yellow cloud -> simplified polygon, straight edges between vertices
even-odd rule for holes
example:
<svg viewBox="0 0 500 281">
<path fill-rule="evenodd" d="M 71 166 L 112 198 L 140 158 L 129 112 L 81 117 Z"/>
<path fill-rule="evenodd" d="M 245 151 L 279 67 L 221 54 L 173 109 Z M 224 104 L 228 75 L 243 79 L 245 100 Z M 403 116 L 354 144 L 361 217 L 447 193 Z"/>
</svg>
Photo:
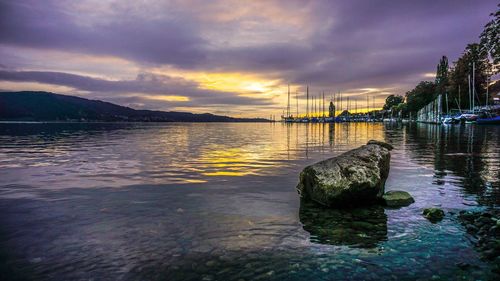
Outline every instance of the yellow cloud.
<svg viewBox="0 0 500 281">
<path fill-rule="evenodd" d="M 238 95 L 253 98 L 274 98 L 279 96 L 283 98 L 286 96 L 287 87 L 285 82 L 280 79 L 272 78 L 267 78 L 260 75 L 251 73 L 229 72 L 204 72 L 188 71 L 167 67 L 153 69 L 151 72 L 157 74 L 183 79 L 187 81 L 192 81 L 198 84 L 198 88 L 223 92 L 234 93 Z M 300 87 L 297 85 L 290 85 L 291 92 L 294 93 Z"/>
<path fill-rule="evenodd" d="M 144 98 L 151 100 L 165 101 L 172 102 L 185 102 L 190 100 L 189 97 L 184 96 L 170 95 L 145 95 Z"/>
<path fill-rule="evenodd" d="M 233 73 L 191 73 L 184 76 L 190 80 L 198 82 L 200 88 L 213 90 L 226 92 L 247 93 L 257 93 L 264 94 L 273 92 L 280 82 L 279 80 L 267 80 L 253 74 Z"/>
<path fill-rule="evenodd" d="M 0 89 L 10 91 L 43 91 L 61 93 L 73 93 L 77 92 L 79 93 L 82 91 L 78 91 L 71 87 L 49 84 L 34 82 L 20 82 L 0 81 Z"/>
</svg>

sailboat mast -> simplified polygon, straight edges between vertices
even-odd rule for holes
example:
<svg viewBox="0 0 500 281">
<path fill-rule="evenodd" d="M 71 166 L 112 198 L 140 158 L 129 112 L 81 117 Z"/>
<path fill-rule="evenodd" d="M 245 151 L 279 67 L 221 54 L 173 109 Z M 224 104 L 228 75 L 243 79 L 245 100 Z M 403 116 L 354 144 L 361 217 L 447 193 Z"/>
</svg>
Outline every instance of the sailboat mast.
<svg viewBox="0 0 500 281">
<path fill-rule="evenodd" d="M 316 96 L 315 99 L 314 107 L 315 105 L 314 112 L 315 117 L 317 117 L 318 107 L 319 100 Z"/>
<path fill-rule="evenodd" d="M 309 115 L 309 89 L 307 85 L 306 92 L 307 93 L 306 96 L 307 101 L 306 108 L 306 116 L 308 119 Z"/>
<path fill-rule="evenodd" d="M 316 117 L 315 116 L 315 98 L 313 94 L 312 96 L 312 118 Z"/>
<path fill-rule="evenodd" d="M 314 95 L 311 95 L 311 118 L 315 117 L 314 116 Z"/>
<path fill-rule="evenodd" d="M 288 83 L 288 95 L 287 100 L 288 98 L 287 103 L 287 118 L 291 117 L 290 116 L 290 87 Z"/>
<path fill-rule="evenodd" d="M 347 105 L 346 103 L 347 108 L 347 112 L 349 113 L 350 101 L 349 95 L 347 98 L 347 103 L 346 101 Z"/>
<path fill-rule="evenodd" d="M 336 99 L 335 92 L 333 92 L 332 97 L 332 101 L 334 104 L 335 109 L 337 106 L 336 100 L 334 99 Z M 333 116 L 334 114 L 333 118 L 334 116 L 335 118 L 335 111 L 334 109 Z"/>
<path fill-rule="evenodd" d="M 458 98 L 459 110 L 461 107 L 461 89 L 459 84 L 458 86 Z"/>
<path fill-rule="evenodd" d="M 325 116 L 325 112 L 324 114 L 325 110 L 325 95 L 323 90 L 323 102 L 322 111 L 322 115 L 323 119 Z"/>
<path fill-rule="evenodd" d="M 486 87 L 486 101 L 485 105 L 487 109 L 488 108 L 489 100 L 489 81 L 490 77 L 488 76 L 487 76 Z"/>
<path fill-rule="evenodd" d="M 472 71 L 472 102 L 473 105 L 472 110 L 474 114 L 475 108 L 475 95 L 476 97 L 475 89 L 475 62 L 473 62 Z"/>
<path fill-rule="evenodd" d="M 338 92 L 335 96 L 335 104 L 338 111 L 339 108 L 339 97 Z"/>
<path fill-rule="evenodd" d="M 471 78 L 469 73 L 468 78 L 468 86 L 469 102 L 469 108 L 471 112 L 472 110 L 472 106 L 471 91 Z"/>
<path fill-rule="evenodd" d="M 298 119 L 299 113 L 299 109 L 298 96 L 298 92 L 296 89 L 296 113 L 298 115 L 296 115 Z"/>
<path fill-rule="evenodd" d="M 366 100 L 366 104 L 367 114 L 365 115 L 369 116 L 369 97 L 367 93 Z"/>
<path fill-rule="evenodd" d="M 340 101 L 340 106 L 341 114 L 343 110 L 342 99 L 342 95 L 339 91 Z"/>
<path fill-rule="evenodd" d="M 319 93 L 316 100 L 317 102 L 316 113 L 316 117 L 319 117 L 320 105 L 320 95 Z"/>
<path fill-rule="evenodd" d="M 339 99 L 338 94 L 335 94 L 334 92 L 334 97 L 335 107 L 337 111 L 339 108 Z"/>
<path fill-rule="evenodd" d="M 315 112 L 317 118 L 319 114 L 319 111 L 320 103 L 319 94 L 316 99 L 316 108 Z"/>
<path fill-rule="evenodd" d="M 312 116 L 314 119 L 316 112 L 316 101 L 314 93 L 312 97 L 313 101 Z"/>
<path fill-rule="evenodd" d="M 448 100 L 448 94 L 449 93 L 445 92 L 446 104 L 446 114 L 449 115 L 449 111 Z"/>
</svg>

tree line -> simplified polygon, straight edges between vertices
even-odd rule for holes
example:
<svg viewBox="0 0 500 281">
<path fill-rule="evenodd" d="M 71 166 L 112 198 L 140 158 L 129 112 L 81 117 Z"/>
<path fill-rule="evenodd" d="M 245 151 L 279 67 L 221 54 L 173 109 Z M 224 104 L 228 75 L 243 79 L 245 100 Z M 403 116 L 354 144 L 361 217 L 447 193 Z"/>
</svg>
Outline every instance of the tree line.
<svg viewBox="0 0 500 281">
<path fill-rule="evenodd" d="M 475 89 L 474 101 L 475 105 L 480 105 L 491 104 L 492 100 L 491 95 L 492 91 L 498 91 L 499 83 L 495 83 L 494 88 L 488 88 L 492 76 L 496 74 L 500 73 L 500 44 L 499 40 L 500 24 L 500 9 L 497 9 L 497 11 L 491 14 L 492 19 L 487 23 L 479 37 L 479 43 L 468 44 L 458 60 L 450 67 L 446 56 L 442 57 L 437 66 L 435 81 L 421 81 L 417 86 L 403 95 L 391 95 L 387 97 L 383 109 L 392 111 L 403 116 L 415 116 L 418 111 L 426 105 L 437 98 L 437 96 L 443 94 L 447 99 L 443 98 L 444 105 L 443 109 L 450 108 L 457 108 L 463 110 L 469 109 L 472 102 L 469 96 L 469 89 Z M 500 4 L 496 7 L 500 8 Z"/>
</svg>

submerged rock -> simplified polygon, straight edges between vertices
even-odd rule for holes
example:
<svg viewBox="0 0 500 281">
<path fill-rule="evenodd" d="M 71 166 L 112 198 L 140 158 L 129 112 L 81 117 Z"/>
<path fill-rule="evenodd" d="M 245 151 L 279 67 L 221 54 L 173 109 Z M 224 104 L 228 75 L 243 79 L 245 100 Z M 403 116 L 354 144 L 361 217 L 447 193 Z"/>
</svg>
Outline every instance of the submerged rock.
<svg viewBox="0 0 500 281">
<path fill-rule="evenodd" d="M 386 206 L 393 207 L 400 207 L 407 206 L 415 202 L 413 198 L 408 192 L 402 191 L 387 191 L 382 197 L 383 201 Z"/>
<path fill-rule="evenodd" d="M 427 208 L 423 210 L 423 215 L 430 221 L 434 223 L 441 221 L 445 215 L 444 211 L 438 208 Z"/>
<path fill-rule="evenodd" d="M 313 202 L 301 200 L 299 218 L 304 230 L 310 234 L 311 242 L 316 243 L 332 245 L 343 245 L 355 248 L 374 248 L 382 241 L 387 241 L 387 216 L 384 211 L 384 208 L 378 205 L 374 205 L 366 207 L 349 209 L 333 209 L 318 205 Z"/>
<path fill-rule="evenodd" d="M 366 205 L 377 202 L 384 195 L 385 182 L 388 176 L 390 167 L 390 151 L 393 147 L 387 143 L 371 140 L 368 144 L 342 154 L 336 157 L 331 158 L 306 167 L 301 173 L 299 183 L 297 189 L 302 198 L 309 199 L 318 203 L 324 206 L 333 207 L 340 207 Z"/>
<path fill-rule="evenodd" d="M 471 265 L 468 263 L 463 262 L 459 262 L 455 264 L 457 265 L 456 266 L 461 269 L 463 270 L 468 269 Z"/>
<path fill-rule="evenodd" d="M 491 210 L 477 212 L 461 211 L 458 217 L 462 224 L 466 229 L 467 233 L 476 238 L 472 240 L 484 259 L 494 261 L 500 261 L 500 209 L 493 209 Z M 500 274 L 500 262 L 498 262 L 496 269 Z"/>
</svg>

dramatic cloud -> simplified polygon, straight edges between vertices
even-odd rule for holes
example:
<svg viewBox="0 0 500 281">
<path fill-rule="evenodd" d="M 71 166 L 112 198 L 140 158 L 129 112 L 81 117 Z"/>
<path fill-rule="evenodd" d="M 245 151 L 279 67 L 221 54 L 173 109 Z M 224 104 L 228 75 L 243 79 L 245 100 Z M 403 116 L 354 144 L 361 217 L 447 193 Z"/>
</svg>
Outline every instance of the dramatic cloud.
<svg viewBox="0 0 500 281">
<path fill-rule="evenodd" d="M 0 19 L 1 32 L 0 43 L 36 48 L 69 50 L 77 52 L 116 56 L 147 63 L 158 64 L 170 64 L 186 66 L 201 63 L 204 57 L 200 48 L 207 43 L 197 35 L 197 29 L 190 23 L 184 23 L 181 18 L 154 18 L 148 19 L 126 14 L 111 14 L 103 13 L 96 19 L 87 19 L 79 13 L 81 8 L 69 6 L 71 2 L 59 1 L 45 1 L 41 3 L 37 1 L 9 1 L 0 3 L 0 9 L 2 13 Z"/>
<path fill-rule="evenodd" d="M 12 84 L 29 85 L 29 90 L 36 90 L 36 84 L 45 89 L 50 85 L 70 87 L 77 94 L 143 107 L 154 106 L 163 109 L 207 110 L 213 112 L 213 107 L 235 114 L 268 116 L 269 112 L 279 114 L 284 104 L 284 94 L 288 83 L 302 94 L 307 83 L 314 91 L 343 92 L 355 99 L 366 100 L 366 94 L 375 97 L 380 106 L 384 97 L 391 93 L 402 94 L 435 71 L 435 66 L 442 55 L 448 55 L 452 61 L 457 58 L 468 43 L 476 42 L 489 14 L 496 9 L 497 1 L 492 0 L 400 1 L 381 0 L 367 1 L 253 1 L 249 3 L 234 0 L 220 1 L 130 1 L 0 1 L 0 63 L 3 69 L 0 78 L 0 89 L 12 89 Z M 160 105 L 158 96 L 165 97 Z"/>
<path fill-rule="evenodd" d="M 266 106 L 271 104 L 271 100 L 245 97 L 231 93 L 211 91 L 207 90 L 199 89 L 195 83 L 187 81 L 181 78 L 174 78 L 163 75 L 157 75 L 149 73 L 141 73 L 133 80 L 108 80 L 58 72 L 24 71 L 8 71 L 0 70 L 0 80 L 15 82 L 32 82 L 70 87 L 76 89 L 86 92 L 87 96 L 101 97 L 113 101 L 127 102 L 127 105 L 134 105 L 142 107 L 149 102 L 150 106 L 156 103 L 155 109 L 162 109 L 162 107 L 158 107 L 158 102 L 163 102 L 170 105 L 187 107 L 192 106 L 196 107 L 210 105 L 225 106 L 238 105 L 240 104 Z"/>
</svg>

